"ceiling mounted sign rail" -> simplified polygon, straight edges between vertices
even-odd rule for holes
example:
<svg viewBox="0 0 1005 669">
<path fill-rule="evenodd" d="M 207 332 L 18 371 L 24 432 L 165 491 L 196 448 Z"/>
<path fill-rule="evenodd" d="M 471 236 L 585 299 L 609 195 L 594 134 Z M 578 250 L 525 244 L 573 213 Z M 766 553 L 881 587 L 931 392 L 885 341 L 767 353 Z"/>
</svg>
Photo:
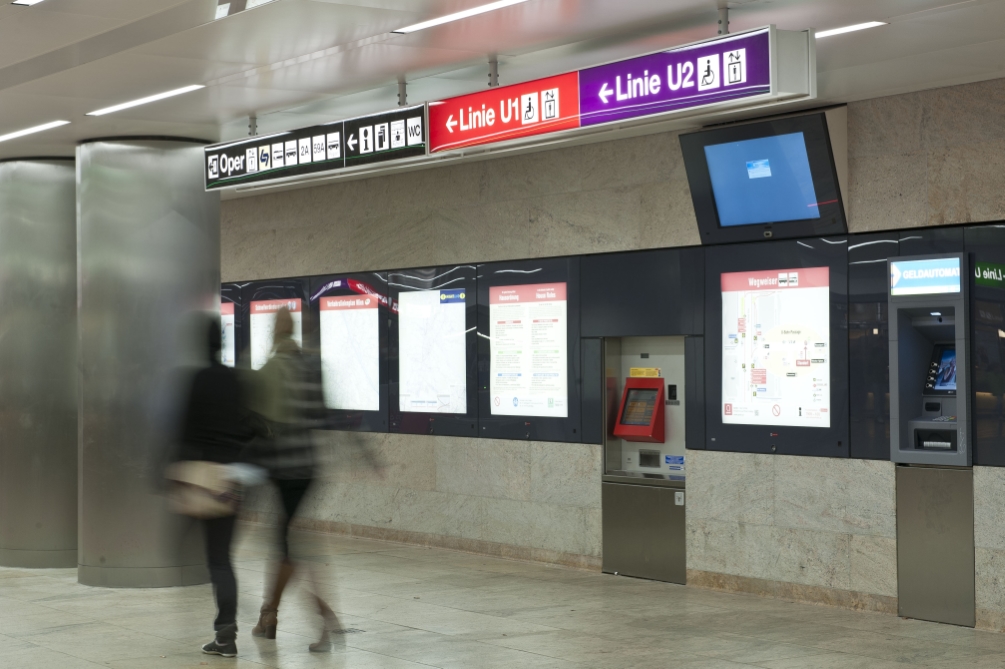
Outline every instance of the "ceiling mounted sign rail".
<svg viewBox="0 0 1005 669">
<path fill-rule="evenodd" d="M 675 115 L 694 115 L 756 107 L 788 100 L 816 97 L 815 43 L 810 32 L 779 31 L 772 26 L 728 35 L 664 51 L 543 79 L 429 103 L 430 153 L 538 136 L 604 124 Z"/>
<path fill-rule="evenodd" d="M 419 105 L 282 133 L 209 146 L 205 148 L 206 189 L 211 190 L 313 174 L 372 164 L 426 156 L 425 105 Z"/>
</svg>

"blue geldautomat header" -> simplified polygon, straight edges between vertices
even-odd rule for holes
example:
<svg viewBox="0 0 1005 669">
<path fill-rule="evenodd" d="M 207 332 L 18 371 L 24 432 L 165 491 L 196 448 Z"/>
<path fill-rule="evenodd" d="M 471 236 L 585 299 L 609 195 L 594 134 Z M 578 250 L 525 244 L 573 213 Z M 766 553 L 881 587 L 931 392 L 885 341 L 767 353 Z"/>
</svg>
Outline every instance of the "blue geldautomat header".
<svg viewBox="0 0 1005 669">
<path fill-rule="evenodd" d="M 440 300 L 441 304 L 460 303 L 465 303 L 465 292 L 461 290 L 440 290 Z"/>
<path fill-rule="evenodd" d="M 922 260 L 900 261 L 891 261 L 890 293 L 894 296 L 957 293 L 961 292 L 961 274 L 960 259 L 955 257 Z"/>
</svg>

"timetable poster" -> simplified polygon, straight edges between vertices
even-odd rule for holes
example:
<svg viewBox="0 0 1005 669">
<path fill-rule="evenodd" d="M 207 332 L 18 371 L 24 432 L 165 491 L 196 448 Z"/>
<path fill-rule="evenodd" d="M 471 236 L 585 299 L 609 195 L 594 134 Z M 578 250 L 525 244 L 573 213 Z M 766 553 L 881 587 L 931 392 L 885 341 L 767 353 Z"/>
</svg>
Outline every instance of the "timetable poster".
<svg viewBox="0 0 1005 669">
<path fill-rule="evenodd" d="M 380 342 L 378 298 L 372 295 L 320 297 L 320 334 L 324 400 L 327 408 L 356 411 L 378 411 L 380 407 Z"/>
<path fill-rule="evenodd" d="M 722 423 L 727 424 L 770 425 L 830 428 L 830 300 L 828 267 L 794 269 L 725 273 L 721 275 L 722 305 Z"/>
<path fill-rule="evenodd" d="M 568 363 L 567 284 L 561 283 L 490 287 L 490 382 L 491 414 L 496 415 L 568 418 L 567 367 Z"/>
<path fill-rule="evenodd" d="M 467 346 L 465 293 L 463 289 L 404 292 L 399 294 L 399 409 L 404 412 L 467 414 Z"/>
<path fill-rule="evenodd" d="M 274 341 L 274 330 L 276 313 L 284 307 L 289 310 L 293 323 L 293 339 L 302 347 L 302 301 L 298 298 L 268 300 L 252 301 L 250 305 L 250 344 L 251 366 L 254 370 L 261 369 L 272 356 Z"/>
<path fill-rule="evenodd" d="M 226 366 L 231 367 L 235 367 L 236 363 L 236 355 L 235 306 L 233 302 L 223 302 L 221 305 L 221 363 Z"/>
</svg>

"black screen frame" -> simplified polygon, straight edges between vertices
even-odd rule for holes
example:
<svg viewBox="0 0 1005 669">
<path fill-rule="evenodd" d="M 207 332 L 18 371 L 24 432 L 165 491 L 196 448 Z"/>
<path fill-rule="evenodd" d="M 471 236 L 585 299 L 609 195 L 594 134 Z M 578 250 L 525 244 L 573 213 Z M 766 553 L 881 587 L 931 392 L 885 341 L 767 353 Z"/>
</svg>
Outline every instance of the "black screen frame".
<svg viewBox="0 0 1005 669">
<path fill-rule="evenodd" d="M 356 292 L 348 286 L 333 286 L 333 282 L 357 281 L 374 290 L 378 304 L 379 334 L 379 408 L 375 410 L 351 410 L 326 408 L 328 427 L 332 430 L 370 432 L 387 432 L 389 427 L 389 372 L 388 353 L 392 307 L 387 288 L 387 274 L 383 272 L 362 272 L 354 273 L 311 276 L 309 303 L 312 318 L 317 324 L 318 350 L 321 355 L 321 320 L 320 307 L 322 298 L 337 296 L 360 296 L 366 293 Z"/>
<path fill-rule="evenodd" d="M 477 348 L 477 267 L 473 264 L 442 266 L 387 271 L 388 293 L 393 303 L 390 327 L 388 355 L 389 373 L 389 432 L 396 433 L 474 437 L 478 435 Z M 400 410 L 400 374 L 399 357 L 400 339 L 398 305 L 401 292 L 436 290 L 460 288 L 465 291 L 466 399 L 467 412 L 463 414 L 404 412 Z"/>
<path fill-rule="evenodd" d="M 770 253 L 763 253 L 764 246 L 744 244 L 706 248 L 706 312 L 705 329 L 707 341 L 705 348 L 706 450 L 847 458 L 850 452 L 848 325 L 847 237 L 829 237 L 792 241 L 776 241 Z M 731 424 L 723 423 L 720 408 L 722 404 L 722 299 L 720 276 L 723 272 L 751 271 L 820 266 L 829 266 L 831 361 L 830 365 L 831 423 L 829 428 Z"/>
<path fill-rule="evenodd" d="M 479 436 L 488 438 L 578 443 L 582 442 L 582 370 L 580 324 L 580 257 L 557 258 L 478 264 L 478 331 L 482 336 L 478 337 Z M 491 353 L 489 336 L 490 332 L 490 287 L 513 285 L 566 282 L 567 294 L 567 369 L 568 417 L 510 416 L 494 416 L 491 412 L 490 379 Z"/>
<path fill-rule="evenodd" d="M 825 112 L 815 113 L 710 129 L 683 134 L 679 138 L 702 244 L 721 244 L 818 236 L 842 235 L 847 233 L 847 222 Z M 799 132 L 804 134 L 813 183 L 819 205 L 820 218 L 725 227 L 721 226 L 704 147 L 722 144 L 790 134 Z"/>
</svg>

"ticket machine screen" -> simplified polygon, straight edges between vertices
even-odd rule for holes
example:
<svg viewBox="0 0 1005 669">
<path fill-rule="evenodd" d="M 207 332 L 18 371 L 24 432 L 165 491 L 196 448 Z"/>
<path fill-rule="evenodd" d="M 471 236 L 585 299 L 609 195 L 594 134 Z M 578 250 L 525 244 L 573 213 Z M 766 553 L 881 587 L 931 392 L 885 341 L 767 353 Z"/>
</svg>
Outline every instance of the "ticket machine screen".
<svg viewBox="0 0 1005 669">
<path fill-rule="evenodd" d="M 956 351 L 953 345 L 941 345 L 935 347 L 927 375 L 925 387 L 925 394 L 938 394 L 953 395 L 956 391 Z"/>
<path fill-rule="evenodd" d="M 624 425 L 649 426 L 656 404 L 658 393 L 658 389 L 636 388 L 629 390 L 620 422 Z"/>
</svg>

